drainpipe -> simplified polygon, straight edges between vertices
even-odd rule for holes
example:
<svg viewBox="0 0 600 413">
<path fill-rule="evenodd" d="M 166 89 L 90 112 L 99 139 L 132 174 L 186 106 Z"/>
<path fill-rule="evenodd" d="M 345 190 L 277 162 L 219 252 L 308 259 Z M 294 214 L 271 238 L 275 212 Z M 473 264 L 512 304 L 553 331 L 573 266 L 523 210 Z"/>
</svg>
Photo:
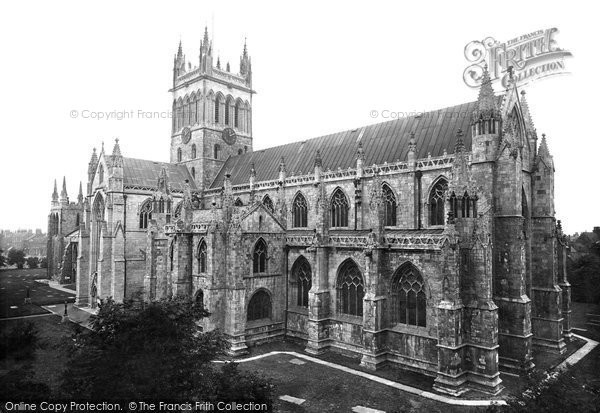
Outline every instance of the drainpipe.
<svg viewBox="0 0 600 413">
<path fill-rule="evenodd" d="M 421 179 L 422 173 L 420 170 L 415 172 L 416 188 L 417 188 L 415 196 L 416 196 L 415 202 L 417 211 L 417 229 L 421 229 L 422 227 L 422 183 Z"/>
<path fill-rule="evenodd" d="M 288 264 L 288 260 L 289 248 L 286 244 L 284 247 L 284 255 L 283 259 L 284 263 L 285 281 L 285 301 L 284 324 L 284 341 L 287 337 L 288 321 L 289 297 L 289 281 Z"/>
<path fill-rule="evenodd" d="M 126 248 L 126 244 L 127 222 L 127 195 L 123 194 L 124 203 L 124 207 L 123 230 L 123 236 L 124 240 L 123 247 L 124 272 L 123 294 L 123 298 L 126 299 L 127 285 L 127 269 Z"/>
</svg>

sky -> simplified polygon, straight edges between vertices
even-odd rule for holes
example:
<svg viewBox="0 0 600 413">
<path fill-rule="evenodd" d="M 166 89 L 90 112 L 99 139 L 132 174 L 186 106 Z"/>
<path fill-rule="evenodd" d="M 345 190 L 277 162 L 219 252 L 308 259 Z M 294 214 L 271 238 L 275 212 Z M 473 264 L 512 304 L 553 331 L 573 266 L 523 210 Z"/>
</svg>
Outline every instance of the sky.
<svg viewBox="0 0 600 413">
<path fill-rule="evenodd" d="M 557 45 L 574 53 L 565 63 L 569 74 L 549 77 L 527 85 L 527 97 L 538 135 L 545 132 L 556 167 L 555 195 L 556 213 L 567 233 L 586 231 L 600 225 L 598 179 L 600 146 L 597 136 L 598 59 L 595 15 L 587 2 L 569 1 L 436 2 L 240 1 L 221 2 L 199 1 L 140 2 L 24 1 L 1 2 L 0 8 L 0 174 L 1 180 L 0 229 L 46 228 L 54 180 L 58 180 L 59 190 L 65 175 L 70 198 L 75 201 L 80 180 L 86 186 L 88 161 L 94 147 L 110 150 L 118 136 L 124 156 L 168 162 L 171 119 L 159 113 L 170 110 L 173 56 L 181 39 L 188 61 L 197 62 L 200 39 L 206 25 L 223 66 L 228 60 L 236 73 L 245 38 L 252 61 L 254 95 L 253 104 L 254 150 L 388 120 L 371 112 L 420 112 L 476 100 L 477 90 L 465 86 L 462 76 L 467 64 L 463 51 L 468 42 L 491 36 L 502 42 L 543 28 L 558 27 Z M 111 119 L 83 118 L 83 113 L 114 113 Z M 118 120 L 116 113 L 131 111 L 135 116 Z"/>
</svg>

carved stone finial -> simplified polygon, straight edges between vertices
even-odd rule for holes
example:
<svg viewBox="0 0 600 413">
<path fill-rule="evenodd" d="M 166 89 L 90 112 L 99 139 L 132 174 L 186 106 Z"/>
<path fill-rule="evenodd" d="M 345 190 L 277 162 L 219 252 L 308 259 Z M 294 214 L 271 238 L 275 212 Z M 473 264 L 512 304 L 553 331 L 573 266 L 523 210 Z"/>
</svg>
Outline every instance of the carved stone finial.
<svg viewBox="0 0 600 413">
<path fill-rule="evenodd" d="M 408 151 L 411 152 L 416 153 L 416 145 L 415 132 L 411 130 L 410 137 Z"/>
<path fill-rule="evenodd" d="M 322 167 L 322 160 L 320 152 L 320 150 L 317 150 L 314 162 L 314 166 L 317 167 Z"/>
<path fill-rule="evenodd" d="M 364 160 L 364 151 L 362 141 L 359 141 L 358 143 L 358 147 L 356 152 L 356 156 L 357 160 Z"/>
<path fill-rule="evenodd" d="M 455 153 L 459 153 L 464 152 L 465 146 L 464 147 L 463 137 L 463 133 L 462 129 L 458 129 L 456 133 Z"/>
</svg>

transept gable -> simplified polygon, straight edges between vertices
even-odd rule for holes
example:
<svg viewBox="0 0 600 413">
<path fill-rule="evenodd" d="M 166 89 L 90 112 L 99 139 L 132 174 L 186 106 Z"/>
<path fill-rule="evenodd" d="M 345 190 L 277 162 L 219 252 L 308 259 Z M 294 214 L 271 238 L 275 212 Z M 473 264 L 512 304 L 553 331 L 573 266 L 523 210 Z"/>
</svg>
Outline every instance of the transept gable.
<svg viewBox="0 0 600 413">
<path fill-rule="evenodd" d="M 285 232 L 285 228 L 276 216 L 264 204 L 257 202 L 244 211 L 238 211 L 238 218 L 240 229 L 244 232 L 274 232 L 281 233 Z"/>
</svg>

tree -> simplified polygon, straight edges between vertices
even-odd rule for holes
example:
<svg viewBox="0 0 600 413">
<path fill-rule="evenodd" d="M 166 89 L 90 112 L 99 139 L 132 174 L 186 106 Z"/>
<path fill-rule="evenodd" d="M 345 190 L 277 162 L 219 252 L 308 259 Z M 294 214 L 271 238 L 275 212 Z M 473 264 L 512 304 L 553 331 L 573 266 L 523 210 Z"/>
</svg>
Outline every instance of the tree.
<svg viewBox="0 0 600 413">
<path fill-rule="evenodd" d="M 1 248 L 0 250 L 0 267 L 6 266 L 5 265 L 5 258 L 3 254 L 3 250 Z"/>
<path fill-rule="evenodd" d="M 39 260 L 37 257 L 28 257 L 26 260 L 28 267 L 32 269 L 38 268 Z"/>
<path fill-rule="evenodd" d="M 47 257 L 43 257 L 40 261 L 40 268 L 47 268 L 48 266 L 48 264 Z"/>
<path fill-rule="evenodd" d="M 35 358 L 35 351 L 39 346 L 38 332 L 32 322 L 17 322 L 12 328 L 4 330 L 0 332 L 0 359 L 10 369 L 6 374 L 0 375 L 0 400 L 25 400 L 29 402 L 42 401 L 48 401 L 51 397 L 51 390 L 46 384 L 34 381 L 35 374 L 32 367 L 32 363 Z"/>
<path fill-rule="evenodd" d="M 574 302 L 600 303 L 600 257 L 594 253 L 589 253 L 582 256 L 573 263 L 569 262 L 567 269 L 569 283 L 572 285 L 572 298 Z"/>
<path fill-rule="evenodd" d="M 63 396 L 70 399 L 107 400 L 127 400 L 135 396 L 136 400 L 211 401 L 221 400 L 240 401 L 271 404 L 272 386 L 265 380 L 253 374 L 239 372 L 234 366 L 226 365 L 220 369 L 211 361 L 226 348 L 222 335 L 217 331 L 201 333 L 197 322 L 209 314 L 201 305 L 187 298 L 174 298 L 148 303 L 128 301 L 122 304 L 109 300 L 102 304 L 97 315 L 92 317 L 91 326 L 92 332 L 86 331 L 77 334 L 69 351 L 71 355 L 62 379 Z"/>
<path fill-rule="evenodd" d="M 13 248 L 8 251 L 8 259 L 7 261 L 8 265 L 16 265 L 18 269 L 22 269 L 24 265 L 25 261 L 25 255 L 23 251 L 18 249 Z"/>
</svg>

